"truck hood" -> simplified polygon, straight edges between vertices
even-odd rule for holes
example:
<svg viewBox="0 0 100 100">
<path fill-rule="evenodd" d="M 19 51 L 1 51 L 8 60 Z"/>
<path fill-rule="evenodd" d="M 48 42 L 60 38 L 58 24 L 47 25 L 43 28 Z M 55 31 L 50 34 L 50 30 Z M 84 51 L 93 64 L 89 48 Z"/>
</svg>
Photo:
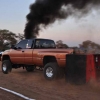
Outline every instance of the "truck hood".
<svg viewBox="0 0 100 100">
<path fill-rule="evenodd" d="M 6 50 L 2 52 L 2 56 L 4 54 L 8 54 L 6 53 L 11 52 L 11 49 L 7 50 Z"/>
</svg>

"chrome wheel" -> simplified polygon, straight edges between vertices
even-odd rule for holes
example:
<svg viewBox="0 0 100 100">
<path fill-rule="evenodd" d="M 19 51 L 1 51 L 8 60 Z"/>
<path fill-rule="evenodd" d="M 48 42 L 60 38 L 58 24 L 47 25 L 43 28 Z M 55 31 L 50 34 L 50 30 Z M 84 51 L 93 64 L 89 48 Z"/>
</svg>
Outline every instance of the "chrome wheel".
<svg viewBox="0 0 100 100">
<path fill-rule="evenodd" d="M 12 64 L 11 64 L 10 60 L 4 60 L 2 63 L 2 72 L 5 74 L 9 74 L 7 73 L 11 72 L 12 68 Z"/>
<path fill-rule="evenodd" d="M 7 68 L 6 64 L 3 64 L 3 71 L 6 71 L 7 69 Z"/>
<path fill-rule="evenodd" d="M 53 69 L 50 67 L 49 66 L 46 70 L 46 74 L 48 78 L 49 76 L 49 78 L 53 76 L 54 74 L 53 73 Z"/>
</svg>

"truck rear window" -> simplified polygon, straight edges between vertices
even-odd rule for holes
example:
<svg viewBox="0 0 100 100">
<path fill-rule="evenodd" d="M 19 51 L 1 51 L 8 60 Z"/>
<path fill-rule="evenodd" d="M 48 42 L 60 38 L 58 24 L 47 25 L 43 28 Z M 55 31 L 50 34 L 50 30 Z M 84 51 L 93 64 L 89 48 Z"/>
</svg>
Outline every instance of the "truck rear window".
<svg viewBox="0 0 100 100">
<path fill-rule="evenodd" d="M 40 49 L 47 48 L 45 49 L 52 48 L 56 48 L 55 44 L 53 40 L 40 39 L 36 39 L 35 43 L 35 47 L 36 49 Z"/>
</svg>

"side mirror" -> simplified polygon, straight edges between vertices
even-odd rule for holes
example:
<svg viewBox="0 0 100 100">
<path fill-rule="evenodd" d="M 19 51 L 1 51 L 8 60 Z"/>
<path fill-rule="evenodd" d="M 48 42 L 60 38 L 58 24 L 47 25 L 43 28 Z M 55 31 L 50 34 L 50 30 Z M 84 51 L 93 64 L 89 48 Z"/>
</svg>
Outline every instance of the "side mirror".
<svg viewBox="0 0 100 100">
<path fill-rule="evenodd" d="M 14 46 L 16 45 L 11 45 L 11 49 L 18 49 Z"/>
</svg>

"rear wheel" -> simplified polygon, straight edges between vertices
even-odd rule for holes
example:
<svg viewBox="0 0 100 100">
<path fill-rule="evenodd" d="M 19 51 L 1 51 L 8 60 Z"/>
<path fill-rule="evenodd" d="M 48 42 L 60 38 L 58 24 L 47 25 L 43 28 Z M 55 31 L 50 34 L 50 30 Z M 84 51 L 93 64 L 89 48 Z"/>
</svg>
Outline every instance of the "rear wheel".
<svg viewBox="0 0 100 100">
<path fill-rule="evenodd" d="M 4 60 L 2 63 L 2 72 L 5 74 L 9 74 L 7 73 L 11 72 L 12 68 L 12 65 L 10 61 L 8 60 Z"/>
<path fill-rule="evenodd" d="M 55 62 L 49 62 L 51 63 L 47 63 L 44 67 L 44 77 L 48 80 L 52 80 L 57 78 L 59 73 L 57 72 L 59 72 L 58 69 L 59 67 L 57 63 Z"/>
<path fill-rule="evenodd" d="M 35 66 L 33 66 L 29 65 L 31 66 L 26 66 L 27 73 L 28 72 L 33 72 L 35 68 Z"/>
</svg>

